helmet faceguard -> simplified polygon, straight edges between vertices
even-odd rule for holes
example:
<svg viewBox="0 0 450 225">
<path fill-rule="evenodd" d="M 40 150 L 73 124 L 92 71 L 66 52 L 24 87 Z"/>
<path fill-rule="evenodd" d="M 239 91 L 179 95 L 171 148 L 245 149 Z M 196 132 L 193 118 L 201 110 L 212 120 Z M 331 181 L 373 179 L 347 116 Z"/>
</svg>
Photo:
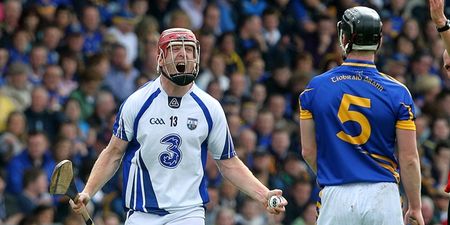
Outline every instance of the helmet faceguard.
<svg viewBox="0 0 450 225">
<path fill-rule="evenodd" d="M 182 28 L 174 28 L 163 31 L 159 39 L 158 46 L 159 47 L 158 64 L 157 71 L 177 85 L 182 86 L 190 84 L 197 76 L 199 72 L 200 48 L 199 44 L 194 34 L 190 30 Z M 178 56 L 182 53 L 182 57 Z M 194 57 L 190 57 L 191 53 Z"/>
<path fill-rule="evenodd" d="M 375 51 L 379 48 L 381 40 L 382 32 L 382 23 L 380 17 L 376 11 L 372 9 L 367 7 L 358 6 L 346 10 L 342 16 L 342 20 L 337 23 L 338 36 L 340 45 L 346 55 L 353 50 L 366 51 Z M 347 41 L 343 44 L 343 36 L 345 35 Z"/>
</svg>

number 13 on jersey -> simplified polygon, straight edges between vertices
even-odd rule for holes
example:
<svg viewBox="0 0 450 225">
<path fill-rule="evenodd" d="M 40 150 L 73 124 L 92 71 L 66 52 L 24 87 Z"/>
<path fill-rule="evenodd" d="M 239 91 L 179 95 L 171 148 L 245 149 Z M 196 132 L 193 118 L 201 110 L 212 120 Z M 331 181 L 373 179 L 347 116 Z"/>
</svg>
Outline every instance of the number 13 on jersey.
<svg viewBox="0 0 450 225">
<path fill-rule="evenodd" d="M 350 106 L 353 105 L 366 108 L 371 108 L 371 100 L 367 98 L 364 98 L 348 94 L 344 94 L 342 99 L 340 105 L 337 116 L 342 124 L 346 122 L 351 121 L 355 122 L 359 124 L 361 128 L 360 134 L 356 136 L 352 136 L 348 134 L 343 131 L 341 131 L 336 134 L 338 138 L 342 140 L 351 144 L 357 145 L 361 145 L 366 143 L 370 137 L 371 133 L 371 126 L 366 116 L 360 112 L 352 110 L 350 110 Z"/>
</svg>

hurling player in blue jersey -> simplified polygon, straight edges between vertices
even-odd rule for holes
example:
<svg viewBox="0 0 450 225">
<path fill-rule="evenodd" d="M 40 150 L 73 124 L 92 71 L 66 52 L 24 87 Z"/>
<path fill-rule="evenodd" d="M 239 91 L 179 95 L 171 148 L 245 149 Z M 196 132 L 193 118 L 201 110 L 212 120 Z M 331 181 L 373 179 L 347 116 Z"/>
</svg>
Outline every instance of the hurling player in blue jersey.
<svg viewBox="0 0 450 225">
<path fill-rule="evenodd" d="M 124 207 L 127 213 L 126 225 L 151 224 L 168 224 L 201 225 L 205 224 L 205 204 L 209 201 L 205 168 L 208 151 L 216 161 L 222 174 L 242 191 L 265 206 L 269 213 L 277 214 L 284 211 L 287 202 L 283 197 L 281 204 L 274 208 L 267 207 L 268 200 L 272 195 L 282 196 L 282 190 L 270 190 L 257 179 L 236 155 L 224 112 L 219 102 L 196 86 L 194 81 L 199 71 L 199 44 L 192 31 L 180 28 L 173 28 L 164 31 L 160 36 L 159 43 L 158 67 L 160 75 L 155 81 L 148 83 L 127 98 L 120 108 L 113 129 L 113 135 L 109 144 L 99 155 L 84 189 L 80 194 L 76 205 L 71 203 L 73 209 L 78 212 L 90 199 L 113 175 L 123 161 L 123 191 Z"/>
<path fill-rule="evenodd" d="M 420 195 L 421 179 L 414 120 L 415 112 L 413 100 L 407 88 L 391 77 L 378 71 L 374 63 L 375 53 L 381 42 L 381 19 L 375 10 L 365 7 L 353 7 L 345 11 L 338 27 L 339 40 L 346 59 L 342 65 L 313 78 L 300 96 L 300 119 L 302 151 L 303 156 L 309 165 L 317 174 L 318 184 L 322 187 L 317 225 L 346 225 L 350 224 L 369 225 L 397 225 L 404 224 L 404 220 L 410 220 L 423 225 Z M 408 200 L 408 209 L 403 218 L 399 187 L 401 181 Z M 395 151 L 397 145 L 398 151 L 398 161 Z"/>
</svg>

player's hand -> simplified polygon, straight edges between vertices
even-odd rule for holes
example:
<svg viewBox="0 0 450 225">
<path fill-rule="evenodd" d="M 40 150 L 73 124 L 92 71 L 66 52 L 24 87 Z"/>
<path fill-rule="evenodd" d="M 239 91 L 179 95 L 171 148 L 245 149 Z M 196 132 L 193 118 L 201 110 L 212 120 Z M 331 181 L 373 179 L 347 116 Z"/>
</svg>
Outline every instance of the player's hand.
<svg viewBox="0 0 450 225">
<path fill-rule="evenodd" d="M 408 209 L 408 210 L 405 215 L 405 221 L 404 221 L 406 225 L 423 225 L 425 224 L 424 221 L 421 210 L 414 210 Z"/>
<path fill-rule="evenodd" d="M 429 0 L 430 13 L 431 17 L 431 18 L 437 27 L 441 27 L 444 26 L 447 19 L 444 13 L 444 0 Z"/>
<path fill-rule="evenodd" d="M 77 196 L 73 201 L 72 198 L 69 202 L 72 208 L 76 213 L 81 214 L 83 209 L 84 208 L 85 208 L 87 204 L 90 200 L 90 198 L 89 194 L 82 192 L 77 195 Z"/>
<path fill-rule="evenodd" d="M 282 196 L 282 190 L 276 189 L 275 189 L 268 192 L 267 197 L 264 204 L 266 208 L 267 212 L 271 213 L 272 214 L 278 214 L 285 211 L 285 207 L 288 203 L 286 199 Z M 281 202 L 276 206 L 278 207 L 270 207 L 268 204 L 269 198 L 273 196 L 278 196 L 281 198 Z"/>
</svg>

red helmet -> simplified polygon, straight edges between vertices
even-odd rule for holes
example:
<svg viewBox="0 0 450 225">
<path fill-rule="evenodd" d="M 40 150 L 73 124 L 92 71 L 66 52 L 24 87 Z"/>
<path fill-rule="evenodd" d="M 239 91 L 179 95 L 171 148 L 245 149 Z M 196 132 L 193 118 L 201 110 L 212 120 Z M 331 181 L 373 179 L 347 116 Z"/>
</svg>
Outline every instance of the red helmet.
<svg viewBox="0 0 450 225">
<path fill-rule="evenodd" d="M 163 60 L 161 64 L 159 59 L 158 62 L 158 72 L 160 72 L 166 77 L 176 84 L 182 86 L 186 85 L 192 82 L 197 76 L 199 71 L 200 49 L 199 43 L 196 37 L 192 31 L 187 29 L 181 28 L 173 28 L 163 31 L 161 35 L 158 42 L 159 52 L 158 58 Z M 185 53 L 184 55 L 184 59 L 177 61 L 174 57 L 173 50 L 172 46 L 182 46 L 183 50 L 186 46 L 190 46 L 194 48 L 194 55 L 193 59 L 189 59 Z M 171 51 L 172 58 L 166 61 L 169 51 Z"/>
</svg>

